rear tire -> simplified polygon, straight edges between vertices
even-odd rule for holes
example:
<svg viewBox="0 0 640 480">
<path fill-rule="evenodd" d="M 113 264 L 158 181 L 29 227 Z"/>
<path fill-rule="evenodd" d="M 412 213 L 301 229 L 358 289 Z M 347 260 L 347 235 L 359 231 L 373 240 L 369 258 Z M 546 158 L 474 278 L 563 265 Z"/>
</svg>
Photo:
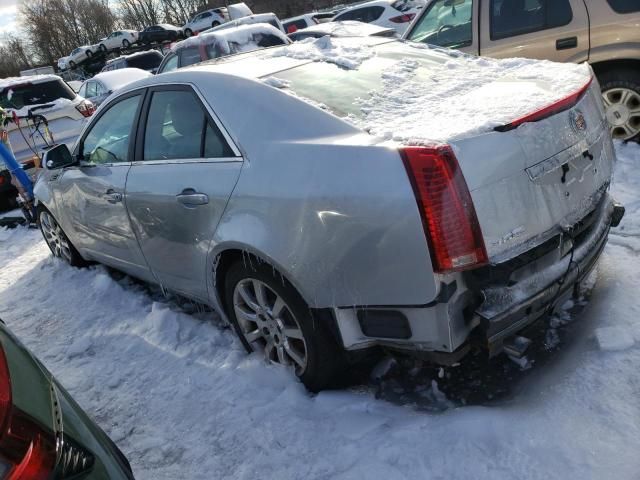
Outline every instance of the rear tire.
<svg viewBox="0 0 640 480">
<path fill-rule="evenodd" d="M 63 259 L 72 266 L 77 267 L 83 267 L 89 264 L 82 257 L 72 244 L 53 216 L 46 208 L 39 206 L 37 212 L 37 223 L 40 229 L 44 239 L 51 251 L 54 257 Z"/>
<path fill-rule="evenodd" d="M 640 72 L 630 69 L 617 68 L 605 71 L 599 75 L 599 79 L 608 120 L 613 138 L 629 141 L 640 141 Z"/>
<path fill-rule="evenodd" d="M 87 50 L 86 52 L 86 56 L 90 59 L 93 55 L 93 52 L 91 50 Z"/>
<path fill-rule="evenodd" d="M 220 22 L 218 21 L 213 21 L 212 24 L 212 28 L 214 28 L 220 25 Z"/>
<path fill-rule="evenodd" d="M 192 36 L 193 34 L 192 30 L 190 28 L 186 28 L 184 31 L 184 34 L 185 38 L 188 38 Z"/>
<path fill-rule="evenodd" d="M 231 266 L 226 275 L 224 298 L 227 315 L 247 352 L 257 351 L 263 354 L 268 361 L 292 366 L 295 373 L 309 391 L 315 392 L 337 385 L 346 369 L 346 356 L 331 334 L 328 327 L 319 318 L 315 318 L 309 307 L 292 285 L 265 263 L 238 261 Z"/>
<path fill-rule="evenodd" d="M 108 49 L 107 48 L 104 44 L 100 44 L 99 48 L 101 52 L 106 53 Z"/>
</svg>

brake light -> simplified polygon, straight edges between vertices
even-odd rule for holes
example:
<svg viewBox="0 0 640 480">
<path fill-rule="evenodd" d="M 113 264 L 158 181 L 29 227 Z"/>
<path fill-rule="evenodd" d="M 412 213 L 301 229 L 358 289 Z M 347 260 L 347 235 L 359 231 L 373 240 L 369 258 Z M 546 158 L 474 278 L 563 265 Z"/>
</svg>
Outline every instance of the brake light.
<svg viewBox="0 0 640 480">
<path fill-rule="evenodd" d="M 76 106 L 76 109 L 85 117 L 90 117 L 95 111 L 95 107 L 93 103 L 87 100 L 83 100 L 80 104 Z"/>
<path fill-rule="evenodd" d="M 415 13 L 407 13 L 409 14 L 405 14 L 391 18 L 388 20 L 394 23 L 406 23 L 410 22 L 414 19 L 415 15 Z"/>
<path fill-rule="evenodd" d="M 447 145 L 432 147 L 404 147 L 400 151 L 416 197 L 430 251 L 433 267 L 437 274 L 470 269 L 487 263 L 488 259 L 481 230 L 467 185 L 452 149 Z"/>
<path fill-rule="evenodd" d="M 525 123 L 536 122 L 547 118 L 563 111 L 571 109 L 579 102 L 589 89 L 593 81 L 593 76 L 585 85 L 575 92 L 568 96 L 550 105 L 537 110 L 506 125 L 497 127 L 495 129 L 496 131 L 503 132 L 512 130 Z"/>
<path fill-rule="evenodd" d="M 11 380 L 4 350 L 0 347 L 0 455 L 8 460 L 12 465 L 5 476 L 5 480 L 45 480 L 49 479 L 54 469 L 56 461 L 56 443 L 53 434 L 48 433 L 31 418 L 12 405 L 12 397 Z"/>
</svg>

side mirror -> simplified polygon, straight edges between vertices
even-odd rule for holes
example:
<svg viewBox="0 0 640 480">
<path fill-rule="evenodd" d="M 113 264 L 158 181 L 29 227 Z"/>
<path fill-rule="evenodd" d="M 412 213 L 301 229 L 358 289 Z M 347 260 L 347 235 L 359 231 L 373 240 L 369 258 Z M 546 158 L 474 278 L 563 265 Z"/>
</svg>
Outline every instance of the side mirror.
<svg viewBox="0 0 640 480">
<path fill-rule="evenodd" d="M 49 170 L 56 170 L 74 165 L 78 163 L 71 154 L 66 144 L 59 144 L 47 150 L 43 156 L 43 165 Z"/>
</svg>

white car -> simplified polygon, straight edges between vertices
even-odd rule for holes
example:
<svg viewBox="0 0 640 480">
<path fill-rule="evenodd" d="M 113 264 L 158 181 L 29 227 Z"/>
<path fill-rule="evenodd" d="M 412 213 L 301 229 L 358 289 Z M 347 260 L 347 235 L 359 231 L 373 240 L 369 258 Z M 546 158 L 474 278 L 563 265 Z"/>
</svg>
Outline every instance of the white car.
<svg viewBox="0 0 640 480">
<path fill-rule="evenodd" d="M 211 28 L 200 33 L 207 33 L 237 27 L 243 25 L 248 25 L 262 23 L 268 24 L 284 33 L 285 31 L 281 21 L 279 19 L 275 13 L 263 13 L 259 14 L 254 14 L 233 20 L 227 22 L 214 28 Z"/>
<path fill-rule="evenodd" d="M 413 19 L 426 2 L 423 0 L 377 0 L 363 3 L 362 3 L 342 11 L 331 20 L 338 21 L 352 20 L 394 28 L 401 35 L 406 30 Z"/>
<path fill-rule="evenodd" d="M 138 41 L 138 31 L 132 30 L 121 30 L 113 32 L 99 43 L 99 49 L 105 52 L 116 50 L 122 48 L 127 49 Z"/>
<path fill-rule="evenodd" d="M 286 34 L 292 33 L 298 30 L 317 25 L 317 24 L 329 22 L 336 14 L 333 12 L 315 12 L 306 14 L 286 19 L 282 21 Z"/>
<path fill-rule="evenodd" d="M 26 79 L 22 77 L 0 80 L 0 106 L 20 118 L 19 124 L 12 122 L 7 125 L 11 147 L 16 158 L 28 171 L 33 165 L 33 157 L 40 154 L 47 145 L 39 134 L 33 132 L 33 121 L 26 118 L 31 110 L 32 115 L 41 115 L 45 117 L 54 142 L 59 144 L 63 143 L 72 146 L 85 124 L 87 118 L 93 114 L 94 108 L 92 103 L 75 93 L 58 75 L 41 75 L 30 77 Z"/>
<path fill-rule="evenodd" d="M 57 64 L 59 70 L 63 71 L 68 69 L 69 67 L 69 57 L 62 57 L 58 59 Z"/>
<path fill-rule="evenodd" d="M 67 58 L 69 68 L 73 69 L 85 61 L 89 59 L 96 53 L 98 49 L 98 45 L 84 45 L 74 49 Z"/>
<path fill-rule="evenodd" d="M 216 8 L 201 12 L 196 15 L 182 27 L 185 37 L 189 37 L 198 32 L 219 26 L 229 20 L 228 15 L 225 8 Z"/>
<path fill-rule="evenodd" d="M 153 73 L 137 68 L 122 68 L 116 70 L 101 72 L 83 83 L 79 90 L 79 95 L 89 100 L 97 107 L 103 103 L 111 94 L 132 82 L 153 76 Z"/>
<path fill-rule="evenodd" d="M 320 38 L 325 36 L 336 37 L 364 37 L 368 36 L 385 37 L 397 37 L 397 33 L 395 29 L 356 21 L 344 21 L 342 22 L 330 22 L 324 23 L 298 30 L 288 34 L 288 37 L 293 41 L 300 41 L 309 38 Z"/>
</svg>

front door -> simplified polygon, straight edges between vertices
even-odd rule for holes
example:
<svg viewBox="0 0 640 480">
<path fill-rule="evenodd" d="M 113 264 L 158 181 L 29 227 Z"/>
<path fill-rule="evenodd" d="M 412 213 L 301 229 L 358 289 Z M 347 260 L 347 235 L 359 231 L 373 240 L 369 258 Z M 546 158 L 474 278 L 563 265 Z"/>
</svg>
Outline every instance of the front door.
<svg viewBox="0 0 640 480">
<path fill-rule="evenodd" d="M 494 58 L 521 57 L 537 59 L 544 59 L 561 62 L 581 62 L 589 60 L 589 20 L 587 11 L 583 0 L 483 0 L 481 16 L 480 54 Z"/>
<path fill-rule="evenodd" d="M 136 120 L 142 105 L 143 93 L 139 92 L 121 99 L 104 110 L 85 133 L 74 154 L 81 158 L 80 166 L 67 169 L 59 179 L 63 211 L 67 218 L 63 219 L 65 230 L 69 232 L 73 243 L 83 256 L 101 262 L 142 278 L 149 279 L 149 272 L 130 224 L 124 200 L 125 186 L 133 152 L 133 136 L 135 132 Z"/>
<path fill-rule="evenodd" d="M 126 187 L 126 201 L 132 224 L 147 262 L 156 277 L 165 287 L 191 297 L 208 301 L 207 286 L 207 258 L 211 240 L 238 178 L 242 164 L 242 159 L 221 126 L 208 111 L 198 95 L 189 85 L 155 87 L 149 91 L 142 116 L 147 121 L 140 124 L 136 149 L 136 159 L 129 172 Z"/>
</svg>

